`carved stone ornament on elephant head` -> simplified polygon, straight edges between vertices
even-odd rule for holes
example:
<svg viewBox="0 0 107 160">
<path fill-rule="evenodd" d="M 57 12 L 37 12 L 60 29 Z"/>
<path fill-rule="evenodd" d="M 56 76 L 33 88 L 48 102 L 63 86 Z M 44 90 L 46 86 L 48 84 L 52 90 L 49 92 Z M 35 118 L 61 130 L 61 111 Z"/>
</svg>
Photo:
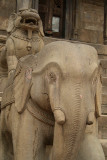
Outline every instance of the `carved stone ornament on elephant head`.
<svg viewBox="0 0 107 160">
<path fill-rule="evenodd" d="M 101 87 L 100 74 L 100 67 L 96 50 L 92 47 L 87 45 L 79 44 L 73 44 L 73 43 L 58 41 L 60 42 L 54 42 L 47 45 L 38 53 L 35 55 L 29 55 L 25 57 L 20 59 L 15 73 L 14 86 L 14 93 L 15 101 L 10 104 L 6 106 L 5 101 L 2 103 L 1 120 L 2 149 L 1 159 L 4 160 L 8 159 L 12 160 L 13 156 L 17 160 L 44 160 L 47 145 L 53 145 L 52 149 L 51 160 L 76 160 L 80 146 L 84 137 L 85 133 L 86 125 L 90 125 L 93 123 L 94 119 L 101 115 L 101 108 L 100 110 L 101 104 L 100 98 L 101 94 L 100 91 Z M 102 155 L 100 159 L 97 154 L 91 158 L 98 160 L 104 160 L 103 152 L 101 149 Z"/>
</svg>

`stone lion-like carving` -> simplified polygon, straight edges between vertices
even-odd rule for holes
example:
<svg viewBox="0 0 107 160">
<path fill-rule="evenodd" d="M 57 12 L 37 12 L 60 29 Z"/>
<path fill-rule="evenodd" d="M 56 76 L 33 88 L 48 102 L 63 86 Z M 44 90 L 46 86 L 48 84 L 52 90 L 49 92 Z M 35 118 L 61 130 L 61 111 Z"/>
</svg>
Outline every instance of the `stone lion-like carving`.
<svg viewBox="0 0 107 160">
<path fill-rule="evenodd" d="M 36 10 L 32 9 L 26 9 L 24 10 L 20 10 L 17 14 L 15 13 L 10 16 L 7 31 L 8 35 L 7 37 L 7 41 L 5 38 L 6 44 L 4 44 L 0 45 L 0 76 L 1 80 L 0 85 L 1 90 L 0 91 L 3 92 L 5 87 L 11 86 L 9 85 L 12 84 L 15 70 L 19 59 L 24 56 L 31 54 L 35 54 L 40 51 L 43 47 L 44 45 L 43 38 L 44 36 L 42 22 L 39 15 Z M 10 91 L 12 89 L 9 89 L 9 93 Z M 7 78 L 8 76 L 8 80 L 7 82 Z M 2 38 L 3 40 L 3 35 Z"/>
<path fill-rule="evenodd" d="M 12 73 L 11 72 L 16 69 L 17 63 L 20 58 L 26 55 L 30 54 L 34 54 L 40 51 L 41 49 L 44 45 L 43 38 L 44 34 L 43 31 L 42 22 L 39 15 L 36 10 L 31 9 L 28 9 L 24 10 L 20 10 L 16 15 L 15 13 L 10 16 L 9 20 L 9 24 L 7 29 L 8 35 L 7 41 L 6 44 L 6 52 L 8 67 L 8 73 Z"/>
</svg>

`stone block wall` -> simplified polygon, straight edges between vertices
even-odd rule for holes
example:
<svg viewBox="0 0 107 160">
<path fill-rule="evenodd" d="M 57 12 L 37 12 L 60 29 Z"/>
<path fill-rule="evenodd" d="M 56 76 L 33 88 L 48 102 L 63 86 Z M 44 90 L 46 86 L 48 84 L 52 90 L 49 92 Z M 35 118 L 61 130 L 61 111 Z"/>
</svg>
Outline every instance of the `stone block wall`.
<svg viewBox="0 0 107 160">
<path fill-rule="evenodd" d="M 79 39 L 85 42 L 98 43 L 103 43 L 103 34 L 104 26 L 103 28 L 104 24 L 104 3 L 105 2 L 101 1 L 100 0 L 98 4 L 98 0 L 93 1 L 87 0 L 83 0 L 82 2 L 81 9 L 81 13 L 80 11 L 81 16 L 80 27 L 79 35 Z"/>
<path fill-rule="evenodd" d="M 1 35 L 6 34 L 6 31 L 5 31 L 7 27 L 8 21 L 8 19 L 11 13 L 15 12 L 16 8 L 16 0 L 0 0 L 0 34 L 3 34 Z"/>
<path fill-rule="evenodd" d="M 81 0 L 81 4 L 79 8 L 78 9 L 78 13 L 80 18 L 76 21 L 78 21 L 77 30 L 78 28 L 78 37 L 77 39 L 84 42 L 95 43 L 103 44 L 104 38 L 103 39 L 104 25 L 104 1 L 102 0 Z"/>
</svg>

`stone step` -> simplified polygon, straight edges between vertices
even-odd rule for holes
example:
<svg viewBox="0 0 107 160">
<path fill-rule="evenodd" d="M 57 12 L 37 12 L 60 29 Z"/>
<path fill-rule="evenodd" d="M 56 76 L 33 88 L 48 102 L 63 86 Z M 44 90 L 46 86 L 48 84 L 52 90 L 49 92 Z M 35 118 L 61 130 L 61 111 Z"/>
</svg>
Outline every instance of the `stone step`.
<svg viewBox="0 0 107 160">
<path fill-rule="evenodd" d="M 102 103 L 103 105 L 107 104 L 107 94 L 102 94 Z"/>
<path fill-rule="evenodd" d="M 103 86 L 107 86 L 107 77 L 102 77 L 102 82 Z"/>
<path fill-rule="evenodd" d="M 103 76 L 107 77 L 107 69 L 103 68 L 102 73 Z"/>
<path fill-rule="evenodd" d="M 101 139 L 107 139 L 107 115 L 101 115 L 103 116 L 99 117 L 98 121 L 98 125 L 99 137 Z"/>
<path fill-rule="evenodd" d="M 101 145 L 102 145 L 105 156 L 107 159 L 107 139 L 100 139 Z"/>
<path fill-rule="evenodd" d="M 102 67 L 103 68 L 107 68 L 107 59 L 100 59 Z"/>
<path fill-rule="evenodd" d="M 101 110 L 102 108 L 102 114 L 103 114 L 107 115 L 107 104 L 104 105 L 103 104 Z"/>
<path fill-rule="evenodd" d="M 103 94 L 107 94 L 107 86 L 102 86 L 102 92 Z"/>
</svg>

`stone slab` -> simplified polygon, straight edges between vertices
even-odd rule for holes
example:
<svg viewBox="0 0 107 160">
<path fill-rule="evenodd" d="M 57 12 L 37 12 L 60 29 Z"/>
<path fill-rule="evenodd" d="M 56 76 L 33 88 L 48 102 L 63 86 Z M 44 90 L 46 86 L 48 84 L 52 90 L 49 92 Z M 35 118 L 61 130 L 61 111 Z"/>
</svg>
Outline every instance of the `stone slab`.
<svg viewBox="0 0 107 160">
<path fill-rule="evenodd" d="M 105 68 L 103 68 L 102 72 L 102 76 L 107 77 L 107 69 Z"/>
<path fill-rule="evenodd" d="M 105 104 L 103 105 L 107 104 L 107 94 L 102 94 L 102 104 Z"/>
<path fill-rule="evenodd" d="M 84 42 L 91 43 L 89 42 L 94 43 L 98 43 L 102 44 L 103 42 L 103 33 L 104 32 L 95 30 L 96 28 L 96 26 L 90 26 L 90 29 L 88 25 L 89 24 L 84 24 L 86 25 L 86 29 L 80 29 L 78 32 L 79 36 L 79 40 Z"/>
<path fill-rule="evenodd" d="M 102 115 L 102 116 L 98 118 L 98 123 L 99 137 L 101 139 L 107 139 L 107 115 Z"/>
<path fill-rule="evenodd" d="M 103 148 L 105 156 L 107 157 L 107 139 L 100 139 L 101 144 Z"/>
<path fill-rule="evenodd" d="M 103 105 L 102 106 L 102 114 L 107 115 L 107 104 Z"/>
<path fill-rule="evenodd" d="M 107 86 L 107 77 L 102 77 L 102 82 L 103 86 Z"/>
<path fill-rule="evenodd" d="M 107 94 L 107 86 L 102 86 L 102 92 L 103 94 Z"/>
<path fill-rule="evenodd" d="M 102 67 L 107 69 L 107 59 L 100 59 Z"/>
</svg>

